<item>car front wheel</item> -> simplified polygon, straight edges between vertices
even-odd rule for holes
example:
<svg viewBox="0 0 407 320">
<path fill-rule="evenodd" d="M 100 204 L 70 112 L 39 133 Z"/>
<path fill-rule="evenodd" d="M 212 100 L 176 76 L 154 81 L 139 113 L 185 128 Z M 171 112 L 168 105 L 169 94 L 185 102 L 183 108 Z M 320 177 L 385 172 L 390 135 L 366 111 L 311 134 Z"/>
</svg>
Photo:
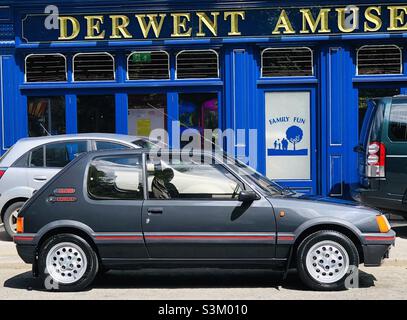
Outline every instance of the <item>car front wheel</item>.
<svg viewBox="0 0 407 320">
<path fill-rule="evenodd" d="M 345 235 L 336 231 L 323 230 L 310 235 L 302 241 L 297 250 L 297 269 L 302 280 L 307 286 L 315 290 L 324 291 L 334 291 L 347 289 L 355 283 L 353 277 L 358 275 L 359 257 L 357 249 L 354 243 Z"/>
<path fill-rule="evenodd" d="M 78 291 L 83 290 L 91 284 L 97 275 L 99 266 L 97 255 L 89 243 L 79 236 L 71 234 L 60 234 L 52 237 L 45 241 L 40 250 L 39 259 L 39 269 L 44 286 L 47 290 L 62 291 Z"/>
</svg>

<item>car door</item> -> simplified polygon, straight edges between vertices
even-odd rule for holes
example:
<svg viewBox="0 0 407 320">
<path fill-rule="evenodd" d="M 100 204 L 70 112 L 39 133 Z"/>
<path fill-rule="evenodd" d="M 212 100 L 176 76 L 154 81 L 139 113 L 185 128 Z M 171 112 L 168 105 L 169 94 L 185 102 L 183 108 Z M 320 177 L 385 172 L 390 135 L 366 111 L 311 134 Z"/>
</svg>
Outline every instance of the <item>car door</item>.
<svg viewBox="0 0 407 320">
<path fill-rule="evenodd" d="M 394 200 L 394 209 L 407 211 L 407 103 L 397 103 L 393 101 L 393 104 L 390 108 L 390 110 L 386 110 L 386 117 L 388 120 L 384 126 L 384 142 L 386 146 L 386 160 L 385 164 L 386 168 L 386 179 L 384 189 L 388 198 Z"/>
<path fill-rule="evenodd" d="M 222 164 L 214 163 L 213 159 L 204 162 L 192 160 L 178 159 L 172 155 L 168 160 L 147 159 L 146 170 L 146 181 L 148 188 L 148 199 L 143 203 L 142 221 L 144 237 L 151 258 L 184 259 L 272 259 L 275 254 L 275 236 L 276 228 L 273 210 L 269 202 L 259 195 L 259 199 L 249 203 L 244 203 L 237 200 L 240 190 L 249 190 L 249 187 L 238 178 Z"/>
<path fill-rule="evenodd" d="M 89 142 L 86 140 L 79 140 L 75 141 L 54 142 L 36 148 L 31 151 L 29 156 L 28 163 L 27 177 L 28 185 L 35 190 L 39 189 L 65 166 L 76 157 L 80 154 L 89 150 Z"/>
</svg>

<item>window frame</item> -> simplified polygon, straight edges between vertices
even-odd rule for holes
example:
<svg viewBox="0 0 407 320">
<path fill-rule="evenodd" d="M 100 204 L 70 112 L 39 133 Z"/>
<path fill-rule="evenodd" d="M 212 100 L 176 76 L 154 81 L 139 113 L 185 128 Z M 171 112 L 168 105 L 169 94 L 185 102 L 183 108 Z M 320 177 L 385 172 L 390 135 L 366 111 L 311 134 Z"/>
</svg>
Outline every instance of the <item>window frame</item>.
<svg viewBox="0 0 407 320">
<path fill-rule="evenodd" d="M 220 79 L 220 67 L 219 54 L 216 50 L 212 49 L 193 49 L 191 50 L 186 49 L 179 51 L 175 56 L 175 74 L 174 76 L 175 80 L 179 80 L 181 81 L 185 80 L 189 81 L 198 80 L 215 80 Z M 206 78 L 178 78 L 178 56 L 183 53 L 188 52 L 201 52 L 204 51 L 209 51 L 215 53 L 217 60 L 217 77 L 213 78 L 214 77 Z"/>
<path fill-rule="evenodd" d="M 133 81 L 137 82 L 144 81 L 167 81 L 171 80 L 171 63 L 170 54 L 165 50 L 158 50 L 144 51 L 140 50 L 138 51 L 131 51 L 127 58 L 126 67 L 126 81 Z M 167 63 L 168 78 L 164 79 L 129 79 L 129 61 L 131 56 L 136 53 L 152 53 L 154 52 L 162 52 L 166 54 L 167 55 L 167 59 L 168 65 Z"/>
<path fill-rule="evenodd" d="M 292 78 L 310 78 L 315 77 L 315 66 L 314 51 L 311 47 L 301 46 L 299 47 L 270 47 L 264 48 L 261 52 L 260 61 L 261 59 L 260 78 L 263 79 L 271 79 Z M 311 75 L 303 76 L 264 76 L 263 73 L 264 65 L 264 61 L 263 56 L 264 58 L 264 53 L 269 50 L 271 51 L 276 50 L 286 50 L 289 49 L 306 49 L 310 51 L 311 55 L 311 63 L 312 73 Z"/>
<path fill-rule="evenodd" d="M 84 193 L 88 201 L 94 201 L 100 203 L 103 201 L 111 202 L 114 201 L 126 201 L 126 202 L 130 201 L 134 202 L 135 201 L 144 201 L 147 199 L 146 190 L 146 176 L 145 157 L 145 153 L 131 153 L 124 155 L 125 154 L 111 155 L 100 155 L 89 158 L 88 162 L 85 169 L 84 182 Z M 112 199 L 100 198 L 96 197 L 90 192 L 89 187 L 89 172 L 93 161 L 98 159 L 109 158 L 114 158 L 133 157 L 140 157 L 141 162 L 140 165 L 141 171 L 141 175 L 142 175 L 140 180 L 143 186 L 142 195 L 141 199 Z"/>
<path fill-rule="evenodd" d="M 67 58 L 64 54 L 60 53 L 33 53 L 25 56 L 24 61 L 24 83 L 31 84 L 53 83 L 67 83 L 68 81 L 68 75 Z M 28 82 L 27 79 L 27 59 L 33 56 L 59 56 L 64 58 L 65 77 L 65 81 L 50 81 Z"/>
<path fill-rule="evenodd" d="M 72 82 L 79 83 L 83 83 L 102 82 L 115 82 L 117 77 L 116 76 L 116 64 L 115 57 L 110 53 L 105 51 L 103 52 L 80 52 L 73 55 L 72 60 Z M 80 55 L 97 55 L 97 54 L 110 56 L 112 60 L 113 64 L 113 79 L 111 80 L 76 80 L 75 77 L 76 72 L 75 71 L 75 58 Z"/>
<path fill-rule="evenodd" d="M 385 76 L 398 76 L 403 75 L 404 70 L 403 61 L 403 51 L 401 47 L 399 45 L 395 44 L 380 44 L 376 45 L 372 44 L 367 44 L 369 45 L 364 45 L 360 47 L 356 50 L 356 76 L 360 77 Z M 368 47 L 393 47 L 398 49 L 400 53 L 400 73 L 396 73 L 376 74 L 360 74 L 359 71 L 359 51 L 363 49 Z"/>
</svg>

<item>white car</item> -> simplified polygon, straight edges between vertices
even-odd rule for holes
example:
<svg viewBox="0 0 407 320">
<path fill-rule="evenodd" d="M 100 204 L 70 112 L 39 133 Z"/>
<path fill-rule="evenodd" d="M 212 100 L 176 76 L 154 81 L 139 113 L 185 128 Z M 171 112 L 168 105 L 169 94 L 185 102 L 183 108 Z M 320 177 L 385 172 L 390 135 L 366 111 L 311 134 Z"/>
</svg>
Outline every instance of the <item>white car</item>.
<svg viewBox="0 0 407 320">
<path fill-rule="evenodd" d="M 151 141 L 144 137 L 131 136 L 115 134 L 108 134 L 96 133 L 94 134 L 82 134 L 50 136 L 31 138 L 25 138 L 20 140 L 5 153 L 0 159 L 0 205 L 1 219 L 4 223 L 5 230 L 11 238 L 15 234 L 18 211 L 22 206 L 32 195 L 37 190 L 41 187 L 79 154 L 84 152 L 100 150 L 115 149 L 150 148 L 155 145 L 165 145 L 157 141 Z"/>
</svg>

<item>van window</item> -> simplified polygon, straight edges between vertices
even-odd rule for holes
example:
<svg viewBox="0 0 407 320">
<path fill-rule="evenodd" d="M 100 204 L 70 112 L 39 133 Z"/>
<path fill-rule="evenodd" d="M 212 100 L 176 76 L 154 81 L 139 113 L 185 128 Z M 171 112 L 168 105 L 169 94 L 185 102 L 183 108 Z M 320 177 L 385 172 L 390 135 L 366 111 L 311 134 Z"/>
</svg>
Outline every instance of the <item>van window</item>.
<svg viewBox="0 0 407 320">
<path fill-rule="evenodd" d="M 97 200 L 143 200 L 143 176 L 142 159 L 141 155 L 125 155 L 127 156 L 103 157 L 97 158 L 92 161 L 89 168 L 87 186 L 88 184 L 88 193 L 91 198 Z"/>
<path fill-rule="evenodd" d="M 407 142 L 407 104 L 394 104 L 391 108 L 389 126 L 389 137 L 392 141 L 396 141 Z"/>
</svg>

